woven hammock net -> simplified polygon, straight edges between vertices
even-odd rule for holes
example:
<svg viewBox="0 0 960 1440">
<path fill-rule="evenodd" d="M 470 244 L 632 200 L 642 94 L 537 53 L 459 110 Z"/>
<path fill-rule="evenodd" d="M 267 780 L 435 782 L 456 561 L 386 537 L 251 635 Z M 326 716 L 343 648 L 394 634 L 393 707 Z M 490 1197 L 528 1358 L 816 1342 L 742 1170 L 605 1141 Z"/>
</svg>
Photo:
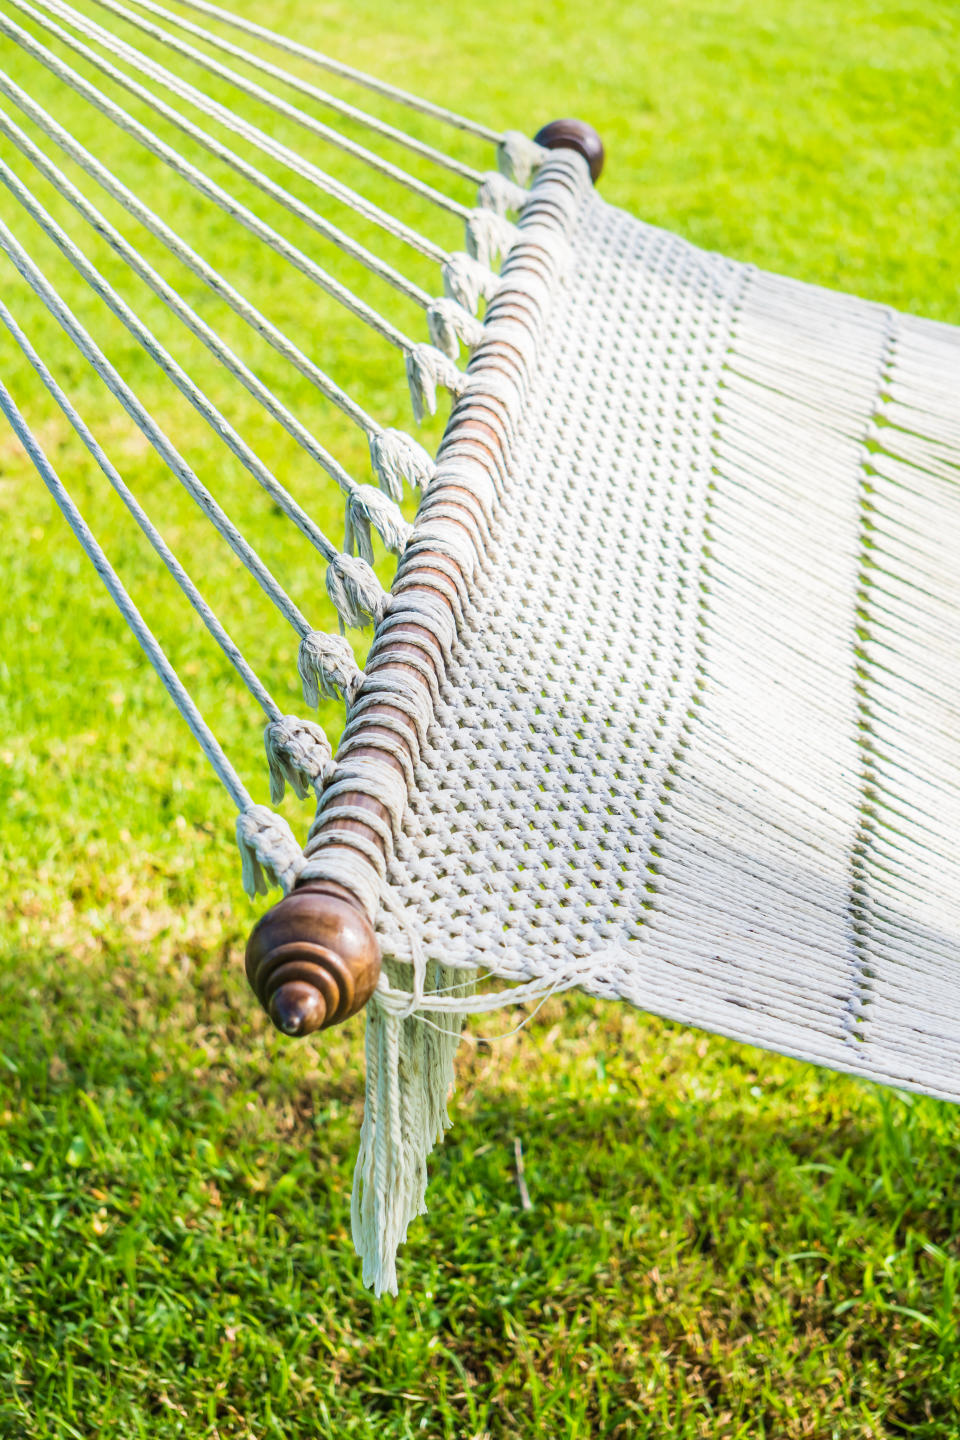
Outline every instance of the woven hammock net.
<svg viewBox="0 0 960 1440">
<path fill-rule="evenodd" d="M 839 1070 L 960 1101 L 960 419 L 960 331 L 712 256 L 603 202 L 592 187 L 585 161 L 570 150 L 536 153 L 516 138 L 500 144 L 510 189 L 485 184 L 492 228 L 473 219 L 473 257 L 445 261 L 458 301 L 446 317 L 475 353 L 465 374 L 424 346 L 402 345 L 416 405 L 438 383 L 460 395 L 435 464 L 406 449 L 394 469 L 423 485 L 414 529 L 344 486 L 362 552 L 374 531 L 402 555 L 390 596 L 380 598 L 332 546 L 330 593 L 347 622 L 377 621 L 367 673 L 295 612 L 307 698 L 334 689 L 348 701 L 348 726 L 335 762 L 316 727 L 263 705 L 273 730 L 273 780 L 315 790 L 328 830 L 301 847 L 230 771 L 250 880 L 321 878 L 346 883 L 376 919 L 386 967 L 367 1012 L 367 1099 L 354 1198 L 354 1235 L 370 1285 L 396 1289 L 395 1251 L 425 1200 L 427 1155 L 444 1130 L 456 1046 L 465 1015 L 574 987 Z M 408 717 L 415 758 L 402 771 L 370 758 L 365 712 L 386 698 Z M 386 806 L 385 863 L 329 826 L 359 789 Z M 411 634 L 431 664 L 430 703 L 377 667 L 378 646 Z M 505 256 L 497 278 L 475 236 L 499 227 Z M 26 445 L 30 432 L 6 391 L 4 407 Z M 483 326 L 460 314 L 487 295 Z M 429 604 L 418 581 L 426 564 L 436 579 Z M 515 207 L 515 230 L 496 211 Z"/>
</svg>

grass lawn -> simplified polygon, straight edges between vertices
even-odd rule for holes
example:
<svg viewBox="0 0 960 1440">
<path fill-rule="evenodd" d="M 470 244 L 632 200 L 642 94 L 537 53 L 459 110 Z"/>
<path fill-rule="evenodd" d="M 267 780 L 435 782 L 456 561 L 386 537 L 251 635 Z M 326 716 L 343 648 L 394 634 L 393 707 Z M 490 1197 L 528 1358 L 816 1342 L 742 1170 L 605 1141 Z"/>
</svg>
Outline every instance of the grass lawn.
<svg viewBox="0 0 960 1440">
<path fill-rule="evenodd" d="M 548 1003 L 519 1037 L 462 1046 L 454 1131 L 432 1165 L 431 1210 L 401 1254 L 401 1297 L 376 1303 L 362 1287 L 348 1232 L 351 1174 L 363 1098 L 362 1023 L 298 1045 L 270 1032 L 242 978 L 242 941 L 257 910 L 241 896 L 229 805 L 9 432 L 0 431 L 0 718 L 0 987 L 0 1436 L 18 1440 L 315 1437 L 656 1437 L 778 1440 L 910 1436 L 947 1440 L 959 1433 L 957 1112 L 581 998 Z M 243 12 L 495 126 L 527 130 L 570 112 L 592 120 L 608 145 L 605 197 L 710 248 L 946 320 L 960 321 L 955 245 L 960 15 L 955 4 L 816 0 L 599 0 L 590 8 L 499 0 L 477 8 L 379 0 L 234 0 Z M 47 104 L 383 422 L 410 427 L 399 358 L 156 165 L 4 40 L 1 67 Z M 295 638 L 199 520 L 135 430 L 3 261 L 3 293 L 285 708 L 299 713 Z M 3 375 L 256 795 L 267 799 L 258 714 L 223 661 L 195 628 L 4 333 Z M 312 624 L 332 626 L 316 559 L 79 283 L 2 189 L 2 215 L 46 268 L 209 485 L 246 527 Z M 334 540 L 343 522 L 330 484 L 144 289 L 129 283 L 125 292 Z M 82 186 L 360 478 L 368 481 L 363 438 L 86 180 Z M 379 305 L 387 293 L 164 122 L 157 130 Z M 380 180 L 365 191 L 454 249 L 459 225 Z M 436 268 L 363 224 L 356 233 L 437 294 Z M 390 317 L 423 339 L 423 318 L 407 302 L 388 302 Z M 321 147 L 274 117 L 274 133 L 325 161 Z M 124 269 L 99 239 L 86 250 L 119 283 Z M 490 151 L 455 134 L 454 152 L 485 168 Z M 519 1138 L 533 1210 L 522 1208 L 514 1160 Z M 65 221 L 69 210 L 38 180 L 35 194 Z M 26 177 L 30 168 L 1 140 L 0 156 Z M 302 832 L 307 811 L 289 798 L 284 811 Z M 341 715 L 328 704 L 321 717 L 335 735 Z M 434 446 L 443 416 L 423 429 Z"/>
</svg>

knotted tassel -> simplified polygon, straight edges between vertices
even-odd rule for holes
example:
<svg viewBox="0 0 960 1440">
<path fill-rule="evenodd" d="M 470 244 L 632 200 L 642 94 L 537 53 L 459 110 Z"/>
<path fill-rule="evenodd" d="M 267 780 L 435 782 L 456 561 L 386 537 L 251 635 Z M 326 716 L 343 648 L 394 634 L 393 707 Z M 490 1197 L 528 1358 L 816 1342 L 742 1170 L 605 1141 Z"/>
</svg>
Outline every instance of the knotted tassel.
<svg viewBox="0 0 960 1440">
<path fill-rule="evenodd" d="M 506 131 L 498 143 L 496 153 L 498 170 L 507 178 L 524 187 L 528 186 L 536 172 L 543 163 L 549 152 L 543 147 L 519 131 Z"/>
<path fill-rule="evenodd" d="M 332 752 L 329 740 L 321 727 L 314 722 L 294 716 L 284 716 L 267 724 L 264 733 L 264 742 L 269 770 L 271 801 L 275 804 L 282 800 L 287 782 L 299 799 L 305 799 L 312 789 L 318 794 L 332 760 Z"/>
<path fill-rule="evenodd" d="M 426 414 L 434 415 L 437 407 L 437 386 L 443 386 L 455 396 L 462 394 L 466 379 L 449 358 L 434 346 L 419 343 L 405 353 L 406 370 L 414 417 L 419 424 Z"/>
<path fill-rule="evenodd" d="M 351 556 L 355 550 L 370 565 L 374 561 L 371 534 L 371 526 L 376 530 L 388 550 L 398 555 L 402 553 L 413 529 L 404 518 L 398 506 L 377 487 L 370 485 L 359 485 L 348 493 L 346 503 L 344 550 Z"/>
<path fill-rule="evenodd" d="M 531 192 L 495 171 L 485 173 L 478 189 L 477 204 L 502 216 L 522 210 Z"/>
<path fill-rule="evenodd" d="M 332 699 L 342 698 L 349 707 L 355 699 L 363 680 L 363 671 L 358 667 L 349 642 L 344 636 L 310 630 L 300 642 L 297 664 L 306 704 L 317 707 L 321 696 Z"/>
<path fill-rule="evenodd" d="M 411 488 L 427 489 L 436 473 L 436 464 L 423 446 L 402 431 L 388 428 L 371 434 L 369 438 L 371 464 L 381 489 L 395 501 L 402 500 L 404 480 Z"/>
<path fill-rule="evenodd" d="M 358 557 L 338 553 L 329 564 L 326 573 L 326 588 L 340 619 L 341 628 L 345 625 L 364 629 L 372 621 L 377 624 L 386 613 L 390 599 L 368 562 Z"/>
<path fill-rule="evenodd" d="M 239 814 L 236 825 L 236 837 L 241 856 L 243 888 L 251 898 L 258 894 L 266 894 L 271 886 L 280 886 L 286 894 L 292 889 L 304 863 L 303 853 L 286 821 L 266 806 L 253 805 Z"/>
<path fill-rule="evenodd" d="M 517 227 L 503 217 L 490 210 L 477 208 L 471 212 L 466 222 L 466 248 L 470 255 L 482 264 L 492 268 L 497 261 L 508 252 L 518 236 Z"/>
<path fill-rule="evenodd" d="M 500 283 L 500 277 L 488 267 L 484 266 L 465 252 L 453 252 L 441 268 L 445 294 L 460 304 L 472 314 L 476 314 L 481 298 L 487 301 L 493 298 Z"/>
<path fill-rule="evenodd" d="M 447 297 L 433 299 L 427 310 L 428 329 L 432 343 L 452 360 L 458 360 L 461 340 L 470 349 L 476 348 L 483 336 L 483 325 L 474 315 L 456 301 Z"/>
<path fill-rule="evenodd" d="M 355 1170 L 351 1214 L 354 1243 L 363 1263 L 363 1281 L 377 1293 L 397 1293 L 396 1254 L 412 1219 L 426 1211 L 427 1158 L 450 1124 L 445 1102 L 454 1078 L 454 1057 L 459 1041 L 464 1016 L 447 1012 L 430 1016 L 428 1024 L 416 1014 L 401 1015 L 386 1007 L 376 991 L 367 1010 L 367 1089 L 359 1152 Z M 437 965 L 428 967 L 427 990 L 467 989 L 468 972 Z M 400 981 L 400 970 L 387 962 L 394 983 Z"/>
</svg>

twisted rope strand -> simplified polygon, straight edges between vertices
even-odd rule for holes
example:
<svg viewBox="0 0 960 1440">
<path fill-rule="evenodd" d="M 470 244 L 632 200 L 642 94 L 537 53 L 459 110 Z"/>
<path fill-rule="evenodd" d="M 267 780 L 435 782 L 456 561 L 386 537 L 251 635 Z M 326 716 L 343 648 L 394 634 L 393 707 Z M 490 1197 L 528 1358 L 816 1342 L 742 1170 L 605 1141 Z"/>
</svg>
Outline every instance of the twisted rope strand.
<svg viewBox="0 0 960 1440">
<path fill-rule="evenodd" d="M 123 89 L 135 96 L 210 152 L 291 211 L 306 219 L 310 212 L 287 191 L 147 89 L 24 0 L 11 0 L 12 4 Z M 442 264 L 446 253 L 436 244 L 386 211 L 284 147 L 285 156 L 273 153 L 278 147 L 265 136 L 259 147 L 295 170 L 309 170 L 305 177 L 320 189 L 426 257 Z M 151 133 L 16 23 L 0 13 L 0 30 L 119 126 L 150 148 Z M 223 113 L 213 117 L 235 132 L 241 122 L 225 107 L 218 107 Z M 209 111 L 209 105 L 200 97 L 199 108 Z"/>
<path fill-rule="evenodd" d="M 181 0 L 185 7 L 204 14 L 264 41 L 287 53 L 295 55 L 384 97 L 460 130 L 495 144 L 501 137 L 498 132 L 466 117 L 414 95 L 245 18 L 225 10 L 207 0 Z"/>
<path fill-rule="evenodd" d="M 290 71 L 274 65 L 249 49 L 236 45 L 207 28 L 191 22 L 151 0 L 135 0 L 140 8 L 250 66 L 347 118 L 474 184 L 480 184 L 481 172 L 369 113 L 358 108 L 303 79 Z M 96 0 L 115 13 L 121 13 L 134 24 L 137 18 L 127 8 Z M 173 45 L 173 38 L 163 31 L 164 43 Z"/>
</svg>

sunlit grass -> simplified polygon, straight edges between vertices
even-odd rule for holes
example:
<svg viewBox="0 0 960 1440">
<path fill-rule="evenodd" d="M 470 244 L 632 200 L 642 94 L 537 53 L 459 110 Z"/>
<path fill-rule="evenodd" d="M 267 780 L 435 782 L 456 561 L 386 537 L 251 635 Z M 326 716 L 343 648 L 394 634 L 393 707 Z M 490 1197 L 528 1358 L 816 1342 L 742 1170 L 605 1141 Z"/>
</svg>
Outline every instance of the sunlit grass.
<svg viewBox="0 0 960 1440">
<path fill-rule="evenodd" d="M 313 1045 L 291 1046 L 269 1032 L 246 989 L 239 954 L 255 910 L 240 895 L 230 808 L 24 457 L 0 434 L 4 602 L 0 610 L 0 856 L 5 884 L 0 1052 L 0 1435 L 15 1437 L 504 1437 L 953 1437 L 960 1427 L 956 1305 L 958 1204 L 955 1112 L 588 1001 L 550 1002 L 518 1038 L 462 1048 L 454 1132 L 432 1165 L 431 1216 L 415 1225 L 401 1261 L 402 1297 L 376 1305 L 362 1288 L 349 1239 L 349 1191 L 362 1099 L 362 1032 L 356 1024 Z M 278 0 L 267 22 L 488 123 L 531 131 L 558 114 L 583 114 L 608 142 L 605 196 L 712 249 L 947 320 L 960 321 L 955 246 L 959 29 L 955 7 L 708 0 L 661 5 L 427 7 L 409 0 L 310 5 Z M 410 426 L 400 361 L 179 183 L 160 182 L 156 166 L 4 44 L 3 67 L 46 103 L 383 423 Z M 4 265 L 4 295 L 287 710 L 300 711 L 293 635 L 207 530 L 114 403 Z M 103 539 L 258 799 L 267 793 L 256 708 L 184 610 L 5 337 L 2 374 L 69 486 L 96 518 Z M 219 498 L 249 530 L 312 624 L 332 624 L 319 562 L 139 351 L 111 325 L 2 190 L 2 211 Z M 145 290 L 125 292 L 332 538 L 340 540 L 342 511 L 332 487 Z M 105 212 L 223 333 L 361 481 L 369 480 L 363 439 L 109 200 Z M 163 125 L 158 132 L 421 339 L 423 318 Z M 457 226 L 383 182 L 362 181 L 367 193 L 453 247 Z M 436 294 L 436 269 L 364 224 L 360 236 Z M 513 1153 L 519 1137 L 534 1210 L 521 1208 Z M 290 122 L 271 120 L 272 133 L 326 159 Z M 118 285 L 124 270 L 101 241 L 87 250 Z M 483 146 L 454 136 L 453 149 L 482 168 L 493 162 Z M 63 220 L 68 209 L 41 183 L 35 193 Z M 302 831 L 307 811 L 288 799 L 283 810 Z M 361 183 L 353 162 L 336 160 L 337 174 Z"/>
</svg>

